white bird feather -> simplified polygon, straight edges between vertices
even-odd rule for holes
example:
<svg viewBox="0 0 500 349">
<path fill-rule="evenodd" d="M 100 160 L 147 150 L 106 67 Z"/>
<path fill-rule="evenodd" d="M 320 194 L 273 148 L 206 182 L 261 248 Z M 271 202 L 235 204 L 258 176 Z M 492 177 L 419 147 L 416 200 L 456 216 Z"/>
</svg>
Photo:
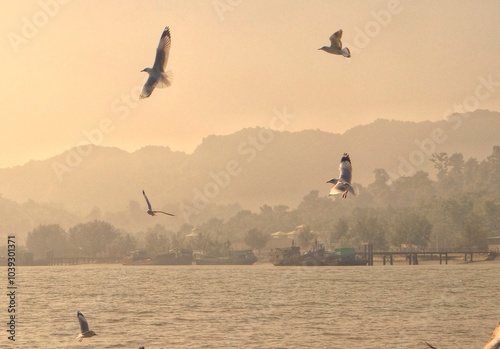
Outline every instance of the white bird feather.
<svg viewBox="0 0 500 349">
<path fill-rule="evenodd" d="M 341 159 L 339 166 L 339 172 L 340 170 L 339 178 L 333 178 L 326 182 L 334 184 L 330 191 L 329 195 L 335 195 L 342 194 L 342 198 L 346 198 L 349 192 L 355 196 L 357 195 L 354 189 L 351 185 L 352 173 L 352 166 L 350 158 L 348 154 L 344 153 Z"/>
<path fill-rule="evenodd" d="M 146 201 L 148 208 L 147 213 L 152 216 L 155 216 L 156 213 L 162 213 L 167 215 L 174 216 L 174 214 L 169 213 L 162 211 L 157 210 L 153 210 L 148 198 L 144 190 L 142 192 Z"/>
<path fill-rule="evenodd" d="M 172 77 L 170 71 L 164 72 L 168 61 L 171 44 L 171 35 L 168 25 L 164 30 L 161 36 L 156 52 L 155 60 L 152 68 L 146 68 L 141 71 L 146 72 L 150 75 L 144 86 L 139 99 L 148 98 L 156 87 L 161 88 L 167 87 L 171 85 Z"/>
</svg>

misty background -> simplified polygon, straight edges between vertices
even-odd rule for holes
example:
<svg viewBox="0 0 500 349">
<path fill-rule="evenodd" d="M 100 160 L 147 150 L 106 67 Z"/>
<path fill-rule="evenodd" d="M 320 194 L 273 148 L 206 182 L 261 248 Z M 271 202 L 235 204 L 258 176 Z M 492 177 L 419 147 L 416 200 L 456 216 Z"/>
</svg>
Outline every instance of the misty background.
<svg viewBox="0 0 500 349">
<path fill-rule="evenodd" d="M 231 1 L 175 0 L 79 1 L 31 0 L 1 4 L 0 25 L 2 56 L 0 90 L 4 116 L 0 130 L 1 153 L 0 168 L 21 165 L 29 161 L 49 158 L 88 140 L 84 133 L 98 128 L 103 120 L 111 120 L 112 128 L 98 144 L 133 151 L 148 145 L 169 146 L 172 150 L 190 153 L 209 135 L 227 135 L 248 127 L 272 127 L 273 110 L 286 108 L 295 117 L 284 128 L 291 132 L 313 129 L 340 134 L 357 125 L 368 124 L 379 118 L 409 121 L 441 121 L 454 112 L 469 112 L 479 108 L 499 111 L 500 98 L 498 92 L 500 47 L 498 18 L 500 3 L 493 1 L 407 1 L 383 0 L 348 3 L 340 1 Z M 172 43 L 168 67 L 175 74 L 172 86 L 165 90 L 158 90 L 146 101 L 137 102 L 137 95 L 147 76 L 139 71 L 152 65 L 156 48 L 163 28 L 168 25 L 171 29 Z M 321 46 L 329 44 L 329 35 L 343 28 L 342 42 L 352 51 L 352 59 L 345 59 L 318 50 Z M 483 78 L 498 84 L 478 90 Z M 477 93 L 481 94 L 478 101 L 470 100 Z"/>
<path fill-rule="evenodd" d="M 269 248 L 270 234 L 280 231 L 286 232 L 297 231 L 299 246 L 309 248 L 316 239 L 331 246 L 345 245 L 359 247 L 365 242 L 372 242 L 378 250 L 410 246 L 421 249 L 487 249 L 487 236 L 497 236 L 500 213 L 500 146 L 498 142 L 500 119 L 497 112 L 477 111 L 466 115 L 454 115 L 462 119 L 461 127 L 453 131 L 451 122 L 410 122 L 378 120 L 371 124 L 357 127 L 341 135 L 319 131 L 279 132 L 261 128 L 248 128 L 228 136 L 208 136 L 192 154 L 171 151 L 168 147 L 149 146 L 132 153 L 109 147 L 91 147 L 87 157 L 76 148 L 44 161 L 33 161 L 23 166 L 0 170 L 1 196 L 0 224 L 2 231 L 14 232 L 29 244 L 37 257 L 45 256 L 43 251 L 58 251 L 59 255 L 84 252 L 94 256 L 112 254 L 123 256 L 136 249 L 165 252 L 172 248 L 189 248 L 217 251 L 227 247 L 228 240 L 235 247 Z M 325 182 L 338 174 L 338 163 L 347 143 L 351 151 L 354 185 L 360 196 L 346 199 L 327 197 L 331 186 Z M 148 216 L 141 188 L 146 190 L 154 208 L 174 213 L 176 217 Z"/>
<path fill-rule="evenodd" d="M 59 241 L 69 237 L 71 228 L 90 222 L 106 223 L 116 230 L 113 236 L 130 237 L 126 250 L 147 245 L 146 236 L 171 236 L 165 244 L 174 245 L 173 235 L 197 231 L 216 241 L 244 242 L 246 233 L 253 229 L 264 235 L 305 225 L 325 240 L 354 245 L 372 238 L 380 249 L 407 243 L 422 247 L 485 247 L 484 237 L 498 235 L 499 190 L 498 167 L 500 83 L 499 3 L 488 1 L 370 1 L 351 3 L 328 1 L 143 1 L 65 1 L 47 0 L 1 4 L 0 31 L 3 35 L 0 90 L 3 110 L 0 132 L 0 232 L 25 238 L 42 225 L 57 225 Z M 172 32 L 172 46 L 167 69 L 174 70 L 173 86 L 155 91 L 148 100 L 136 100 L 147 75 L 139 71 L 152 64 L 160 33 L 167 24 Z M 353 180 L 360 193 L 359 198 L 328 198 L 328 179 L 338 175 L 338 160 L 347 151 L 353 162 Z M 351 49 L 352 58 L 347 59 L 317 51 L 337 29 L 343 29 L 343 44 Z M 395 222 L 420 222 L 420 241 L 407 241 Z M 147 217 L 141 190 L 145 189 L 155 208 L 175 213 L 176 218 Z"/>
</svg>

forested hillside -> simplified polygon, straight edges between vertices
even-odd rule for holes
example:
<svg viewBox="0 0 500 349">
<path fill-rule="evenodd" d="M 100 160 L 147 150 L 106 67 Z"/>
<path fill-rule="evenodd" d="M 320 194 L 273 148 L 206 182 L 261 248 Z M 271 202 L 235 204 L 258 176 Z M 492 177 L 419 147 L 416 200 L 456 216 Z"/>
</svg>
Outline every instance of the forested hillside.
<svg viewBox="0 0 500 349">
<path fill-rule="evenodd" d="M 500 146 L 496 146 L 485 160 L 479 161 L 474 158 L 466 158 L 461 154 L 436 153 L 430 159 L 437 173 L 436 179 L 431 179 L 427 172 L 419 171 L 412 175 L 392 180 L 385 169 L 377 168 L 372 173 L 372 182 L 366 186 L 357 185 L 358 197 L 327 197 L 327 188 L 323 191 L 313 190 L 305 194 L 297 207 L 263 204 L 256 212 L 244 209 L 237 205 L 221 206 L 210 204 L 206 209 L 212 214 L 197 222 L 183 223 L 175 227 L 175 220 L 154 218 L 155 226 L 141 229 L 138 225 L 123 227 L 123 220 L 127 217 L 149 217 L 137 207 L 113 216 L 102 217 L 98 212 L 85 223 L 63 229 L 64 223 L 38 226 L 29 233 L 26 246 L 36 255 L 42 256 L 50 249 L 61 255 L 76 251 L 90 255 L 116 254 L 122 255 L 139 248 L 156 254 L 177 247 L 187 247 L 214 252 L 227 247 L 228 241 L 232 243 L 244 242 L 258 248 L 261 241 L 270 238 L 270 234 L 279 231 L 290 232 L 301 226 L 297 243 L 307 249 L 316 238 L 329 245 L 341 245 L 358 246 L 364 242 L 372 242 L 376 249 L 398 248 L 404 246 L 420 249 L 436 250 L 443 249 L 486 249 L 486 237 L 500 234 Z M 3 199 L 2 206 L 11 206 L 11 213 L 23 215 L 14 204 Z M 50 209 L 33 204 L 23 207 L 29 210 L 43 211 Z M 52 211 L 56 216 L 59 211 L 52 207 Z"/>
</svg>

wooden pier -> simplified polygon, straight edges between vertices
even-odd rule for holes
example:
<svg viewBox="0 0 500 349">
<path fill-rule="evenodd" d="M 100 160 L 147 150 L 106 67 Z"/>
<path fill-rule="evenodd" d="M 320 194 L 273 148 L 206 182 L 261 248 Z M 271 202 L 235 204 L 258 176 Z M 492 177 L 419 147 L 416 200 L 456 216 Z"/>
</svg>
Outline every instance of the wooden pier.
<svg viewBox="0 0 500 349">
<path fill-rule="evenodd" d="M 45 265 L 55 266 L 56 265 L 68 265 L 89 264 L 100 264 L 115 263 L 120 262 L 116 258 L 112 257 L 59 257 L 55 258 L 47 258 Z"/>
<path fill-rule="evenodd" d="M 374 265 L 374 257 L 377 256 L 381 258 L 383 266 L 387 264 L 394 265 L 395 256 L 404 257 L 408 265 L 419 265 L 419 259 L 427 258 L 432 261 L 439 260 L 439 264 L 448 264 L 449 259 L 455 259 L 459 256 L 463 256 L 463 262 L 474 262 L 474 255 L 488 255 L 489 251 L 434 251 L 412 252 L 399 251 L 375 252 L 374 253 L 372 244 L 365 244 L 363 253 L 362 254 L 363 258 L 367 260 L 369 265 Z"/>
</svg>

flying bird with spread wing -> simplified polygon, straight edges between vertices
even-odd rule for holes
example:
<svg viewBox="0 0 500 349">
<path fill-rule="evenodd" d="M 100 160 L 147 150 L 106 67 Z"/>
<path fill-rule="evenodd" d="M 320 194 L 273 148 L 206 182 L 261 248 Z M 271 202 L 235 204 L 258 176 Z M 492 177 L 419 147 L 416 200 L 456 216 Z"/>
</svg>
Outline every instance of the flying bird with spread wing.
<svg viewBox="0 0 500 349">
<path fill-rule="evenodd" d="M 341 159 L 339 166 L 340 173 L 339 178 L 333 178 L 326 182 L 334 184 L 329 194 L 330 196 L 333 195 L 342 194 L 342 198 L 346 198 L 349 192 L 356 196 L 356 193 L 351 185 L 352 173 L 352 166 L 350 158 L 348 154 L 344 153 Z"/>
<path fill-rule="evenodd" d="M 171 45 L 171 37 L 168 25 L 164 30 L 161 36 L 158 47 L 157 47 L 155 60 L 152 68 L 145 68 L 140 72 L 146 72 L 150 75 L 143 88 L 142 92 L 140 95 L 140 99 L 146 98 L 150 96 L 155 88 L 164 88 L 170 86 L 172 81 L 171 71 L 164 72 L 167 64 Z"/>
<path fill-rule="evenodd" d="M 146 194 L 144 190 L 142 192 L 146 201 L 148 208 L 147 213 L 152 216 L 155 216 L 156 213 L 161 213 L 172 216 L 176 216 L 173 214 L 162 211 L 157 210 L 153 210 L 151 205 Z"/>
<path fill-rule="evenodd" d="M 318 49 L 318 50 L 322 50 L 331 54 L 342 55 L 347 58 L 351 57 L 350 51 L 347 47 L 343 48 L 342 49 L 342 44 L 341 39 L 343 31 L 341 29 L 336 32 L 329 37 L 331 44 L 330 46 L 324 46 Z"/>
<path fill-rule="evenodd" d="M 490 339 L 482 348 L 483 349 L 500 349 L 500 322 L 494 330 L 492 335 Z M 432 345 L 427 342 L 423 342 L 429 347 L 433 349 L 437 349 L 438 348 Z"/>
<path fill-rule="evenodd" d="M 84 316 L 80 311 L 77 311 L 77 317 L 80 325 L 81 333 L 75 338 L 78 339 L 80 343 L 85 338 L 89 338 L 97 335 L 94 331 L 90 330 L 89 331 L 89 326 L 87 321 Z"/>
<path fill-rule="evenodd" d="M 483 349 L 500 349 L 500 322 L 495 329 L 489 341 L 484 345 Z"/>
</svg>

